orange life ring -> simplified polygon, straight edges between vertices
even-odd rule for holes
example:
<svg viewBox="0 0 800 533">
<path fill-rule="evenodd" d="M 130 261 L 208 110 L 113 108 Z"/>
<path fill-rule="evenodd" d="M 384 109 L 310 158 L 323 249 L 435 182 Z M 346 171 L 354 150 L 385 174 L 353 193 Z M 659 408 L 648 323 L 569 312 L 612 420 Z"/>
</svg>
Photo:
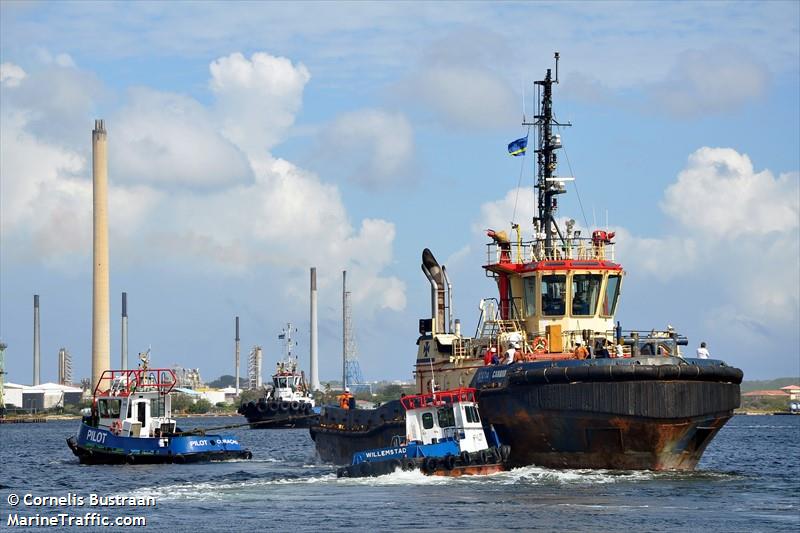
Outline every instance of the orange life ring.
<svg viewBox="0 0 800 533">
<path fill-rule="evenodd" d="M 122 422 L 119 420 L 115 420 L 111 425 L 111 431 L 117 435 L 121 434 L 122 430 Z"/>
<path fill-rule="evenodd" d="M 534 353 L 538 354 L 542 354 L 547 352 L 548 344 L 546 337 L 538 336 L 534 338 L 532 343 L 533 347 Z"/>
</svg>

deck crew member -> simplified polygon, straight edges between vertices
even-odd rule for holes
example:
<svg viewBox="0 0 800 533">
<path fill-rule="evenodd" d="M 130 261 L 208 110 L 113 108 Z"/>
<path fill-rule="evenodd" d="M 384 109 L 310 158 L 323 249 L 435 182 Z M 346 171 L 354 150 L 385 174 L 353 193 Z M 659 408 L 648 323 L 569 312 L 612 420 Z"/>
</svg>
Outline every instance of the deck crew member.
<svg viewBox="0 0 800 533">
<path fill-rule="evenodd" d="M 697 348 L 696 353 L 697 358 L 706 359 L 708 359 L 710 354 L 706 346 L 707 346 L 705 341 L 701 342 L 700 347 Z"/>
<path fill-rule="evenodd" d="M 493 361 L 497 356 L 497 347 L 491 347 L 486 350 L 484 357 L 484 365 L 486 366 L 497 363 Z"/>
<path fill-rule="evenodd" d="M 346 387 L 344 390 L 343 394 L 339 395 L 338 398 L 339 403 L 339 407 L 343 409 L 350 409 L 351 403 L 351 399 L 355 400 L 353 396 L 350 392 L 350 389 Z"/>
<path fill-rule="evenodd" d="M 608 340 L 604 339 L 598 343 L 595 349 L 595 358 L 610 358 L 609 351 L 607 347 L 607 341 Z"/>
<path fill-rule="evenodd" d="M 512 364 L 514 361 L 516 352 L 520 348 L 520 344 L 515 341 L 509 342 L 508 348 L 504 355 L 504 360 L 503 358 L 502 364 Z"/>
<path fill-rule="evenodd" d="M 624 348 L 623 339 L 620 337 L 617 341 L 617 343 L 615 347 L 615 354 L 616 358 L 624 358 Z"/>
<path fill-rule="evenodd" d="M 577 359 L 586 359 L 589 354 L 588 350 L 582 345 L 582 341 L 578 340 L 575 343 L 576 347 L 574 351 L 574 355 L 575 355 Z"/>
</svg>

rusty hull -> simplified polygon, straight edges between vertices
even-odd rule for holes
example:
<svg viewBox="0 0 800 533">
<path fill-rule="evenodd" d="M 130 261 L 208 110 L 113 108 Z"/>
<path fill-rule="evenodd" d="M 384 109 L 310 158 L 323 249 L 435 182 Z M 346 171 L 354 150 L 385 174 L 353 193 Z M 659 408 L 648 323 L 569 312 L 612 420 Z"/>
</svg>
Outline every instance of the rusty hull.
<svg viewBox="0 0 800 533">
<path fill-rule="evenodd" d="M 493 424 L 502 442 L 510 444 L 513 451 L 509 461 L 512 466 L 535 465 L 553 468 L 647 470 L 693 470 L 706 447 L 739 404 L 739 384 L 729 383 L 672 381 L 543 384 L 510 384 L 504 387 L 482 390 L 479 397 L 480 411 L 485 422 Z"/>
</svg>

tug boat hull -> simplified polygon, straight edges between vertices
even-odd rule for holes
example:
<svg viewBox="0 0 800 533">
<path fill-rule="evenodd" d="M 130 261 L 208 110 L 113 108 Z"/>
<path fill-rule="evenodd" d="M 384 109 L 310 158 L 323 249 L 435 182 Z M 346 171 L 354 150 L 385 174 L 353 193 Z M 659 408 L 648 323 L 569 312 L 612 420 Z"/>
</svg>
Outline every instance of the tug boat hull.
<svg viewBox="0 0 800 533">
<path fill-rule="evenodd" d="M 203 435 L 169 436 L 156 438 L 140 437 L 123 437 L 101 428 L 96 428 L 82 423 L 77 436 L 72 436 L 67 439 L 67 445 L 82 464 L 151 464 L 204 462 L 237 459 L 252 459 L 252 453 L 242 447 L 237 439 L 229 435 Z"/>
<path fill-rule="evenodd" d="M 466 475 L 484 475 L 498 473 L 506 470 L 506 466 L 499 453 L 494 453 L 482 462 L 479 454 L 470 454 L 470 461 L 468 465 L 460 458 L 454 458 L 453 465 L 448 465 L 445 461 L 438 459 L 431 463 L 429 458 L 412 458 L 395 459 L 390 461 L 368 462 L 342 467 L 337 470 L 337 477 L 376 477 L 393 473 L 399 471 L 411 471 L 418 470 L 425 475 L 447 477 L 458 477 Z"/>
</svg>

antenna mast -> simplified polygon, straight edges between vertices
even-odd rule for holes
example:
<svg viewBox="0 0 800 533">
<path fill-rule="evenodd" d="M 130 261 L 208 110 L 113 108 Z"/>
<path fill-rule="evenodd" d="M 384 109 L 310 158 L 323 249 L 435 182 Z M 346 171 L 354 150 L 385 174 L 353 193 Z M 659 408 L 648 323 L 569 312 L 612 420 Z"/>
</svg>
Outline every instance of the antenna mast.
<svg viewBox="0 0 800 533">
<path fill-rule="evenodd" d="M 558 84 L 558 62 L 560 57 L 559 52 L 555 52 L 555 79 L 552 78 L 551 69 L 547 69 L 545 79 L 533 83 L 542 88 L 542 97 L 534 122 L 523 122 L 523 125 L 534 126 L 537 132 L 537 183 L 535 187 L 538 191 L 538 216 L 534 220 L 537 233 L 544 233 L 546 256 L 553 257 L 553 236 L 557 233 L 560 239 L 564 240 L 554 218 L 557 207 L 556 195 L 566 192 L 561 182 L 555 176 L 555 171 L 557 167 L 557 149 L 561 148 L 560 135 L 552 133 L 552 126 L 571 126 L 570 123 L 559 124 L 553 117 L 552 100 L 552 87 L 554 83 Z"/>
</svg>

